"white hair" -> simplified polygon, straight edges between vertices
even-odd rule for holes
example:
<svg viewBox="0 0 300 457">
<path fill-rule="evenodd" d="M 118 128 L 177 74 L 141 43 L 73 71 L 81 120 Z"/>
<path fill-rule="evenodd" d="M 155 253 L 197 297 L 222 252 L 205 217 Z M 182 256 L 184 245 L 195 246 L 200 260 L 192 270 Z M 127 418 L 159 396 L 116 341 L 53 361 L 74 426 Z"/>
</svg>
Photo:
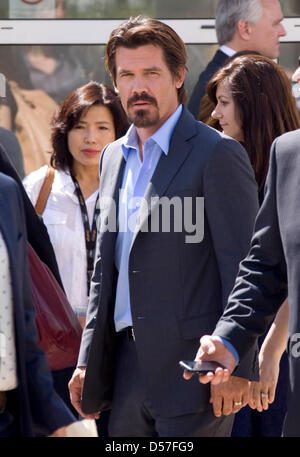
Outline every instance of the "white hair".
<svg viewBox="0 0 300 457">
<path fill-rule="evenodd" d="M 219 1 L 216 7 L 216 28 L 217 38 L 220 45 L 230 42 L 233 38 L 236 31 L 238 22 L 242 20 L 256 24 L 262 16 L 263 10 L 261 0 L 219 0 Z"/>
</svg>

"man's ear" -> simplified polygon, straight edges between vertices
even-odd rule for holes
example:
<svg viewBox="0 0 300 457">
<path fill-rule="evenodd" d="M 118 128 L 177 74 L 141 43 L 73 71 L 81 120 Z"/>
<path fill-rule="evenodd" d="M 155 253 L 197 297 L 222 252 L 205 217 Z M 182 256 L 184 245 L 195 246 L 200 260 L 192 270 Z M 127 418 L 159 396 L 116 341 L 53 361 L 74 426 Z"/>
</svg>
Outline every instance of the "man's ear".
<svg viewBox="0 0 300 457">
<path fill-rule="evenodd" d="M 116 93 L 117 94 L 119 94 L 119 92 L 115 83 L 114 82 L 113 86 Z"/>
<path fill-rule="evenodd" d="M 186 67 L 181 66 L 178 72 L 176 79 L 176 87 L 177 89 L 181 88 L 184 82 L 186 74 Z"/>
<path fill-rule="evenodd" d="M 253 30 L 253 24 L 249 23 L 251 22 L 241 20 L 241 21 L 238 22 L 237 27 L 237 31 L 242 39 L 246 41 L 249 41 L 251 38 Z"/>
</svg>

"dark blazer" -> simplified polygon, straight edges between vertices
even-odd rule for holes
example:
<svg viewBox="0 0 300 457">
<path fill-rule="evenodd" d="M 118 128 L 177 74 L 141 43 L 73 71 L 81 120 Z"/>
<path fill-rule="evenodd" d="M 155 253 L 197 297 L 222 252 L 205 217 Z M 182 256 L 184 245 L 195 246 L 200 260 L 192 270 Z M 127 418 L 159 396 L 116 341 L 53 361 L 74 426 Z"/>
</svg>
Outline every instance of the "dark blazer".
<svg viewBox="0 0 300 457">
<path fill-rule="evenodd" d="M 254 235 L 252 240 L 250 253 L 242 263 L 234 289 L 229 299 L 228 306 L 214 333 L 223 336 L 231 341 L 242 359 L 254 343 L 258 335 L 262 334 L 275 315 L 288 293 L 290 309 L 289 328 L 289 337 L 287 347 L 290 366 L 290 380 L 287 413 L 284 428 L 284 436 L 300 436 L 299 418 L 300 404 L 300 361 L 299 357 L 300 321 L 300 260 L 299 251 L 300 229 L 300 129 L 283 135 L 274 141 L 272 148 L 269 172 L 267 177 L 265 198 L 257 218 Z"/>
<path fill-rule="evenodd" d="M 37 215 L 33 206 L 26 192 L 21 180 L 4 147 L 0 143 L 0 172 L 14 179 L 18 185 L 22 197 L 25 214 L 25 218 L 28 240 L 40 258 L 50 269 L 64 291 L 64 289 L 60 276 L 54 251 L 46 228 L 41 217 Z M 0 141 L 1 143 L 1 136 Z"/>
<path fill-rule="evenodd" d="M 188 103 L 188 108 L 197 120 L 199 114 L 201 101 L 206 91 L 206 87 L 208 82 L 217 70 L 222 67 L 226 60 L 227 60 L 228 56 L 220 50 L 218 50 L 211 61 L 210 61 L 205 69 L 199 76 L 199 78 L 194 88 L 191 96 Z"/>
<path fill-rule="evenodd" d="M 23 179 L 25 175 L 23 157 L 21 148 L 18 140 L 14 133 L 11 131 L 0 126 L 0 142 L 4 149 L 9 152 L 9 157 L 17 172 L 21 179 Z"/>
<path fill-rule="evenodd" d="M 17 185 L 14 180 L 0 173 L 0 229 L 6 244 L 9 258 L 12 287 L 14 319 L 16 342 L 18 387 L 8 393 L 8 407 L 13 405 L 18 421 L 17 436 L 25 436 L 48 435 L 58 428 L 76 420 L 53 390 L 52 379 L 45 356 L 38 346 L 37 333 L 35 322 L 35 312 L 31 294 L 31 287 L 27 256 L 27 239 L 22 199 Z"/>
<path fill-rule="evenodd" d="M 200 385 L 196 377 L 188 382 L 183 379 L 179 361 L 183 359 L 194 359 L 199 345 L 199 338 L 214 327 L 226 303 L 237 273 L 239 261 L 248 250 L 255 216 L 258 210 L 257 189 L 252 169 L 246 152 L 238 142 L 195 120 L 185 108 L 172 134 L 168 156 L 162 155 L 145 194 L 149 210 L 142 214 L 139 228 L 133 240 L 129 261 L 129 279 L 132 315 L 138 356 L 149 399 L 157 412 L 166 417 L 192 413 L 202 407 L 207 407 L 210 394 L 208 386 Z M 124 168 L 124 162 L 120 139 L 108 146 L 102 155 L 100 186 L 100 197 L 106 197 L 107 213 L 102 213 L 98 245 L 98 256 L 93 278 L 86 327 L 83 334 L 78 366 L 87 366 L 82 402 L 83 411 L 90 412 L 109 407 L 113 382 L 113 366 L 115 339 L 114 318 L 114 305 L 117 275 L 114 263 L 116 232 L 104 231 L 104 224 L 113 220 Z M 192 197 L 194 205 L 197 197 L 204 197 L 204 240 L 197 243 L 187 243 L 185 237 L 188 233 L 184 229 L 180 232 L 164 233 L 160 226 L 156 233 L 145 230 L 159 212 L 158 201 L 151 206 L 151 198 L 162 197 Z M 251 361 L 240 368 L 240 374 L 252 378 L 255 358 L 254 350 L 250 357 Z"/>
</svg>

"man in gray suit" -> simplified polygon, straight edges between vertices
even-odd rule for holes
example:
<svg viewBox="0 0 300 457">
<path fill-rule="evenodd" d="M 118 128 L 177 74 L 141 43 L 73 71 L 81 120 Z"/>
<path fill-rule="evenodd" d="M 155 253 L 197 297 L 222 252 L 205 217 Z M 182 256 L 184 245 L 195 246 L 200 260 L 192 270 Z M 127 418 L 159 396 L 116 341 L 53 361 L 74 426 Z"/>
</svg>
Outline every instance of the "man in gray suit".
<svg viewBox="0 0 300 457">
<path fill-rule="evenodd" d="M 205 383 L 212 381 L 215 385 L 226 380 L 238 362 L 231 352 L 217 338 L 222 337 L 235 348 L 241 362 L 256 341 L 257 337 L 263 333 L 276 314 L 281 304 L 288 294 L 289 301 L 289 327 L 287 345 L 290 369 L 290 379 L 286 417 L 283 432 L 284 436 L 300 436 L 299 418 L 300 404 L 300 347 L 299 343 L 300 337 L 300 268 L 299 251 L 300 229 L 299 193 L 300 185 L 300 157 L 299 153 L 300 129 L 283 135 L 274 141 L 272 148 L 269 172 L 266 184 L 266 195 L 258 216 L 249 254 L 243 261 L 233 290 L 229 298 L 229 303 L 212 336 L 203 337 L 197 358 L 218 360 L 228 369 L 218 368 L 214 376 L 212 372 L 199 380 Z"/>
<path fill-rule="evenodd" d="M 255 51 L 272 59 L 279 57 L 279 38 L 286 35 L 285 29 L 282 24 L 283 17 L 280 4 L 278 0 L 219 0 L 216 9 L 216 30 L 218 42 L 220 46 L 213 58 L 209 63 L 204 71 L 200 75 L 189 101 L 188 107 L 197 119 L 199 114 L 201 101 L 205 93 L 207 83 L 214 74 L 225 62 L 230 57 L 239 52 L 248 50 Z"/>
<path fill-rule="evenodd" d="M 98 255 L 92 282 L 90 300 L 77 368 L 70 383 L 71 401 L 81 414 L 96 417 L 98 412 L 111 408 L 109 436 L 229 436 L 234 416 L 215 417 L 209 401 L 210 395 L 208 386 L 200 386 L 196 379 L 190 386 L 183 379 L 178 360 L 191 358 L 199 343 L 199 338 L 214 326 L 221 313 L 234 282 L 239 262 L 248 250 L 255 216 L 258 209 L 257 190 L 252 169 L 247 154 L 239 143 L 200 123 L 183 107 L 186 54 L 184 43 L 170 27 L 154 19 L 138 17 L 129 20 L 112 32 L 106 51 L 106 63 L 132 125 L 124 137 L 107 146 L 101 155 L 100 174 L 101 222 L 98 241 Z M 248 387 L 247 378 L 254 376 L 254 350 L 249 356 L 249 361 L 240 367 L 232 381 L 236 412 L 242 406 L 241 398 Z"/>
</svg>

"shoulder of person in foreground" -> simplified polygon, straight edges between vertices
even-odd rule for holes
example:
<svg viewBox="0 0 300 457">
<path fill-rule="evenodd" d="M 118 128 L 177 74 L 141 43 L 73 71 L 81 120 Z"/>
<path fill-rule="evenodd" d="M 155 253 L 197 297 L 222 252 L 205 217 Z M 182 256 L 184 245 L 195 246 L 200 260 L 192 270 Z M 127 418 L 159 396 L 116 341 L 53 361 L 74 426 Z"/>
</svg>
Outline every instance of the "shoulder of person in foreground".
<svg viewBox="0 0 300 457">
<path fill-rule="evenodd" d="M 106 145 L 101 154 L 99 167 L 100 179 L 100 191 L 101 189 L 101 184 L 102 180 L 106 178 L 107 173 L 111 173 L 115 169 L 111 167 L 113 167 L 115 163 L 118 163 L 122 159 L 123 155 L 122 149 L 122 145 L 124 141 L 124 136 Z"/>
<path fill-rule="evenodd" d="M 117 151 L 120 151 L 122 154 L 122 145 L 124 142 L 124 136 L 112 142 L 107 144 L 104 148 L 101 154 L 100 163 L 100 171 L 101 173 L 103 166 L 107 163 L 105 162 L 110 160 L 112 155 Z"/>
<path fill-rule="evenodd" d="M 280 160 L 281 158 L 285 161 L 289 159 L 293 159 L 300 155 L 300 129 L 296 129 L 298 130 L 291 131 L 283 134 L 275 139 L 272 146 L 276 151 L 276 157 Z"/>
<path fill-rule="evenodd" d="M 217 211 L 226 208 L 239 217 L 238 211 L 240 210 L 251 215 L 252 224 L 254 221 L 253 216 L 257 214 L 258 210 L 258 191 L 254 173 L 247 152 L 239 142 L 199 122 L 199 140 L 197 139 L 199 149 L 204 150 L 206 147 L 206 161 L 204 173 L 204 189 L 206 200 L 206 205 L 213 202 Z M 203 137 L 203 146 L 200 138 Z M 247 207 L 243 206 L 247 201 Z M 200 126 L 205 130 L 201 131 Z"/>
</svg>

